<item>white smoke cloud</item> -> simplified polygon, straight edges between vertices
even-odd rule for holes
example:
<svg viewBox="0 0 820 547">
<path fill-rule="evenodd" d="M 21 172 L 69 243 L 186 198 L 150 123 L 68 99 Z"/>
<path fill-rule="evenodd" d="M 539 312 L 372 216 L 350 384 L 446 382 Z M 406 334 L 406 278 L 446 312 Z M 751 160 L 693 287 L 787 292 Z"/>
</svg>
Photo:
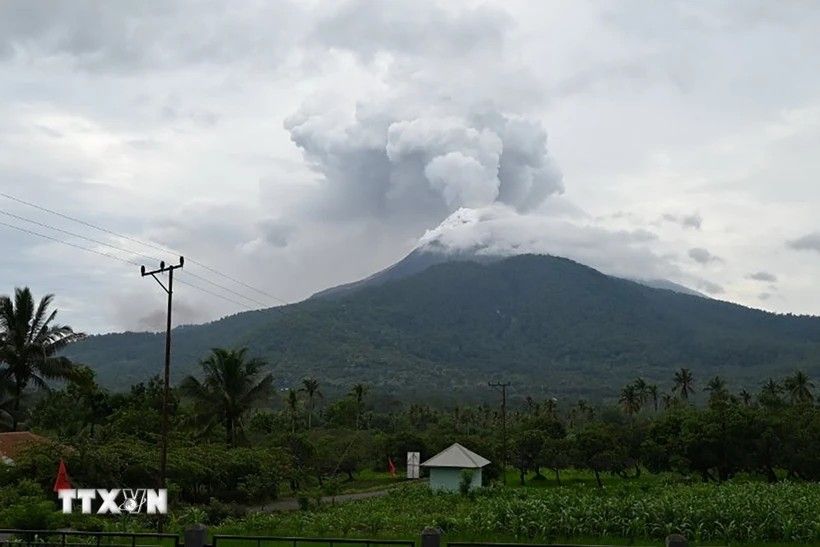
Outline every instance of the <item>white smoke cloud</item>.
<svg viewBox="0 0 820 547">
<path fill-rule="evenodd" d="M 322 209 L 331 211 L 333 216 L 348 218 L 363 214 L 398 219 L 412 217 L 411 225 L 417 232 L 441 221 L 450 213 L 462 207 L 484 207 L 500 201 L 524 212 L 537 207 L 550 195 L 563 191 L 562 177 L 548 153 L 546 132 L 538 121 L 495 111 L 483 112 L 479 115 L 434 117 L 422 114 L 412 117 L 395 105 L 404 101 L 388 101 L 381 105 L 357 105 L 352 121 L 329 113 L 303 110 L 288 119 L 286 126 L 294 143 L 302 149 L 306 158 L 323 177 Z M 447 111 L 446 106 L 434 104 L 432 109 Z"/>
<path fill-rule="evenodd" d="M 648 244 L 658 239 L 653 233 L 643 230 L 611 230 L 591 222 L 558 214 L 550 215 L 519 212 L 507 205 L 497 203 L 488 207 L 477 209 L 462 208 L 455 212 L 437 227 L 426 232 L 420 239 L 420 248 L 432 252 L 459 254 L 468 253 L 491 256 L 507 256 L 530 253 L 566 257 L 615 276 L 643 279 L 664 278 L 682 278 L 682 272 L 665 257 L 652 252 Z"/>
<path fill-rule="evenodd" d="M 450 152 L 445 155 L 437 156 L 426 165 L 424 173 L 432 188 L 440 192 L 449 208 L 454 209 L 461 206 L 478 207 L 490 204 L 497 198 L 499 185 L 496 167 L 482 165 L 477 159 L 459 152 Z"/>
</svg>

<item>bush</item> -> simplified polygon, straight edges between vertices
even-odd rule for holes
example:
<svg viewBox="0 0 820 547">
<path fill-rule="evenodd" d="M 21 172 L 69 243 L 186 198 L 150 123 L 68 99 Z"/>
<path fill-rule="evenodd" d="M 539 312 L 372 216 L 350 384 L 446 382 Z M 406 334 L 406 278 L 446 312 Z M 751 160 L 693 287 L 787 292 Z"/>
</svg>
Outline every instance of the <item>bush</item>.
<svg viewBox="0 0 820 547">
<path fill-rule="evenodd" d="M 473 470 L 465 469 L 461 471 L 459 486 L 459 491 L 462 496 L 469 496 L 472 488 L 472 483 L 474 475 Z"/>
<path fill-rule="evenodd" d="M 16 484 L 0 489 L 0 528 L 11 528 L 31 530 L 36 529 L 52 529 L 62 527 L 65 522 L 65 515 L 58 511 L 55 501 L 46 499 L 41 488 L 35 481 L 28 479 L 22 479 Z"/>
</svg>

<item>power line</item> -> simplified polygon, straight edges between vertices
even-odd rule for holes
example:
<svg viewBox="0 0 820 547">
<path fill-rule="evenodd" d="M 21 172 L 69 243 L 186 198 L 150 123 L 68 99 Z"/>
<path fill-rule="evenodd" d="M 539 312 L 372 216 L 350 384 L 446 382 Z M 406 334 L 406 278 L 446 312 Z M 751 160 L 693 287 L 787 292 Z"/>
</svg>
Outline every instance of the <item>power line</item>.
<svg viewBox="0 0 820 547">
<path fill-rule="evenodd" d="M 214 286 L 231 293 L 239 297 L 243 298 L 252 302 L 262 307 L 267 307 L 268 304 L 259 301 L 250 297 L 244 295 L 227 287 L 214 282 L 204 277 L 186 270 L 184 274 L 193 277 Z"/>
<path fill-rule="evenodd" d="M 2 214 L 15 219 L 26 222 L 48 229 L 52 230 L 74 237 L 93 243 L 138 256 L 153 261 L 160 261 L 155 257 L 149 256 L 144 254 L 120 247 L 98 240 L 91 238 L 69 231 L 24 217 L 6 211 L 0 210 L 0 214 Z"/>
<path fill-rule="evenodd" d="M 16 197 L 0 191 L 1 196 L 21 204 L 46 212 L 99 231 L 169 254 L 176 255 L 181 254 L 167 248 L 129 236 L 114 231 L 88 222 L 83 220 L 36 204 Z M 188 258 L 188 261 L 197 265 L 213 273 L 256 292 L 266 296 L 284 304 L 289 304 L 289 302 L 279 297 L 257 288 L 194 259 Z"/>
<path fill-rule="evenodd" d="M 159 258 L 154 257 L 92 238 L 37 221 L 5 211 L 0 210 L 0 214 L 2 214 L 21 221 L 27 222 L 41 227 L 52 230 L 74 237 L 119 251 L 138 256 L 148 260 L 159 262 Z M 197 274 L 189 272 L 184 272 L 190 276 L 199 279 L 209 284 L 263 307 L 269 305 L 247 296 Z"/>
<path fill-rule="evenodd" d="M 288 301 L 247 284 L 244 282 L 214 269 L 204 264 L 193 259 L 189 259 L 189 261 L 205 269 L 223 277 L 258 293 L 266 296 L 286 305 L 291 304 Z"/>
<path fill-rule="evenodd" d="M 72 243 L 50 236 L 0 221 L 0 225 L 43 238 L 72 247 L 100 255 L 109 258 L 133 265 L 138 266 L 140 265 L 138 263 L 101 251 Z"/>
<path fill-rule="evenodd" d="M 199 291 L 219 298 L 232 303 L 245 309 L 252 312 L 255 308 L 253 308 L 246 304 L 232 299 L 199 286 L 183 280 L 179 279 L 178 278 L 177 282 L 195 289 Z"/>
<path fill-rule="evenodd" d="M 77 249 L 92 253 L 127 264 L 139 267 L 139 263 L 102 251 L 73 243 L 28 229 L 10 224 L 0 221 L 0 226 L 4 226 L 31 235 L 35 236 Z M 181 280 L 177 280 L 178 283 L 183 284 L 202 292 L 219 298 L 249 310 L 254 309 L 246 304 L 232 299 L 204 288 L 192 283 Z"/>
<path fill-rule="evenodd" d="M 77 218 L 59 212 L 21 199 L 2 192 L 0 192 L 0 196 L 37 209 L 83 225 L 109 234 L 118 237 L 170 254 L 177 254 L 170 250 L 150 243 L 139 240 L 87 222 Z"/>
</svg>

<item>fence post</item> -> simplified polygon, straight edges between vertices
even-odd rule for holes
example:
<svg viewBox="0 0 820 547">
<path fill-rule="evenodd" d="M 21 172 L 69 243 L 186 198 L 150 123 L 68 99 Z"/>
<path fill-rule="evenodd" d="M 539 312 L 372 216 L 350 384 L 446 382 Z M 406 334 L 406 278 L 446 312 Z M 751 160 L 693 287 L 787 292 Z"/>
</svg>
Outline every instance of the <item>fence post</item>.
<svg viewBox="0 0 820 547">
<path fill-rule="evenodd" d="M 677 534 L 672 534 L 667 537 L 665 543 L 666 547 L 688 547 L 688 543 L 684 535 Z"/>
<path fill-rule="evenodd" d="M 429 526 L 424 528 L 421 534 L 421 543 L 420 547 L 440 547 L 441 539 L 441 530 L 438 528 Z"/>
<path fill-rule="evenodd" d="M 184 543 L 185 547 L 204 547 L 207 540 L 207 527 L 201 524 L 196 524 L 184 530 Z"/>
</svg>

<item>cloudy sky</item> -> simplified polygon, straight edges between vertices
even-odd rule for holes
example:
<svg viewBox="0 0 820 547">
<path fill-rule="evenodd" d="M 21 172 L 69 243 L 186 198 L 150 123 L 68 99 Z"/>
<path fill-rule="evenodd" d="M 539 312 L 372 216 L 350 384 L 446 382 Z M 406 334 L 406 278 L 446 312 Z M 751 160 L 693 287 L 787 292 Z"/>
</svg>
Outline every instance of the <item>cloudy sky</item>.
<svg viewBox="0 0 820 547">
<path fill-rule="evenodd" d="M 57 294 L 62 321 L 89 332 L 161 327 L 164 293 L 134 265 L 182 252 L 188 259 L 176 297 L 178 322 L 201 322 L 249 308 L 301 299 L 317 290 L 363 277 L 396 261 L 417 246 L 489 253 L 545 252 L 569 257 L 619 276 L 676 281 L 718 298 L 779 312 L 820 314 L 820 5 L 812 2 L 439 2 L 414 0 L 325 2 L 67 2 L 8 0 L 0 3 L 0 277 L 4 293 L 19 285 Z"/>
</svg>

